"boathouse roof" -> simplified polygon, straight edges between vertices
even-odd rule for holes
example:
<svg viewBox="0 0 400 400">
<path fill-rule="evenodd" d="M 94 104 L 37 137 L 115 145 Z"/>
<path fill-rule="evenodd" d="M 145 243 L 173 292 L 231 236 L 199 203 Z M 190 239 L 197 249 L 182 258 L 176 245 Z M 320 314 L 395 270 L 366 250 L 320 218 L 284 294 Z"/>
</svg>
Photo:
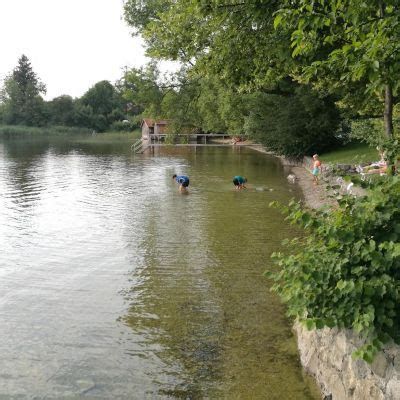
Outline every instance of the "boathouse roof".
<svg viewBox="0 0 400 400">
<path fill-rule="evenodd" d="M 150 127 L 154 127 L 156 125 L 168 125 L 168 120 L 155 120 L 148 118 L 144 118 L 142 121 L 141 125 L 142 127 L 144 123 L 145 124 L 150 128 Z"/>
</svg>

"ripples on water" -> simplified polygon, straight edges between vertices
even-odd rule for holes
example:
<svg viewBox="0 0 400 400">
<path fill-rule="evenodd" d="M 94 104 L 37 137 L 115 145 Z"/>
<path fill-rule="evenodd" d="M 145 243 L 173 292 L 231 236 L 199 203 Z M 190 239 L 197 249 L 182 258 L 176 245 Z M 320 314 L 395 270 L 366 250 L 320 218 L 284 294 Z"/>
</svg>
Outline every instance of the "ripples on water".
<svg viewBox="0 0 400 400">
<path fill-rule="evenodd" d="M 261 273 L 271 267 L 269 256 L 284 237 L 292 234 L 277 211 L 267 207 L 271 200 L 285 201 L 294 194 L 285 180 L 285 172 L 275 159 L 244 149 L 209 148 L 191 149 L 168 149 L 153 156 L 141 156 L 133 158 L 130 154 L 43 144 L 34 146 L 11 143 L 0 144 L 0 238 L 2 245 L 0 259 L 0 398 L 61 398 L 148 399 L 159 398 L 182 399 L 317 399 L 313 386 L 302 375 L 293 338 L 281 304 L 268 290 L 268 282 Z M 191 179 L 190 195 L 181 196 L 171 178 L 174 172 L 189 174 Z M 248 177 L 253 190 L 236 193 L 230 179 L 238 172 Z"/>
</svg>

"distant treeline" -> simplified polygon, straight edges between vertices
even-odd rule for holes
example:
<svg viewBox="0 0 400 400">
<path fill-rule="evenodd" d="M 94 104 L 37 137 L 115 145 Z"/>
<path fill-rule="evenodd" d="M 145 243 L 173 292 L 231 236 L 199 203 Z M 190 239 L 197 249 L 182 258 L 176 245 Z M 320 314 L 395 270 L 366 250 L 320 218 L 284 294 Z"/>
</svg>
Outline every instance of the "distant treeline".
<svg viewBox="0 0 400 400">
<path fill-rule="evenodd" d="M 83 128 L 90 132 L 103 132 L 107 130 L 126 131 L 134 129 L 138 124 L 134 117 L 141 112 L 139 107 L 134 107 L 123 98 L 123 90 L 118 82 L 114 85 L 105 80 L 97 83 L 92 87 L 80 98 L 73 98 L 68 95 L 59 96 L 49 101 L 45 101 L 42 96 L 47 89 L 32 68 L 29 59 L 23 54 L 18 61 L 18 65 L 4 80 L 1 92 L 0 115 L 0 124 L 7 125 L 7 127 L 0 128 L 0 135 L 4 137 L 26 134 L 36 134 L 35 129 L 27 129 L 27 127 L 59 127 L 51 129 L 51 133 L 62 132 L 85 132 L 75 128 Z M 25 128 L 10 129 L 10 126 L 24 126 Z M 61 127 L 73 127 L 76 129 L 66 129 Z"/>
</svg>

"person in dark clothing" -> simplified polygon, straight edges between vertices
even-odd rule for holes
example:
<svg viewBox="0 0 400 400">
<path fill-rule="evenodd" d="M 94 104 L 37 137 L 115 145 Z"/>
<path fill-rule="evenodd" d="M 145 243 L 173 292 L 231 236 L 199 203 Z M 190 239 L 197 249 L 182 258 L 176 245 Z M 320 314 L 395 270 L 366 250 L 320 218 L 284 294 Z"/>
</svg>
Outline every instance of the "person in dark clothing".
<svg viewBox="0 0 400 400">
<path fill-rule="evenodd" d="M 234 184 L 236 189 L 239 190 L 247 187 L 244 185 L 247 181 L 247 178 L 240 176 L 235 176 L 233 179 L 233 184 Z"/>
</svg>

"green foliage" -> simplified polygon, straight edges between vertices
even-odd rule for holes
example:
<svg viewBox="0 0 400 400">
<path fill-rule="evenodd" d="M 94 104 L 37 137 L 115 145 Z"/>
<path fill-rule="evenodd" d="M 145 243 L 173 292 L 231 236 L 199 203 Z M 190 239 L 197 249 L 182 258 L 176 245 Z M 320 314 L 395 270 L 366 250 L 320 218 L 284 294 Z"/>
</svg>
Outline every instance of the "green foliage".
<svg viewBox="0 0 400 400">
<path fill-rule="evenodd" d="M 278 30 L 291 35 L 292 56 L 298 60 L 300 67 L 297 72 L 297 78 L 304 82 L 312 82 L 318 87 L 324 87 L 331 91 L 340 92 L 346 103 L 351 99 L 353 93 L 362 100 L 357 102 L 359 107 L 356 111 L 361 113 L 367 109 L 375 109 L 378 101 L 382 113 L 384 103 L 387 111 L 385 117 L 389 123 L 393 119 L 390 110 L 392 103 L 399 99 L 390 95 L 385 96 L 384 92 L 397 94 L 400 87 L 400 48 L 398 44 L 400 39 L 400 9 L 398 0 L 377 1 L 373 0 L 316 0 L 311 3 L 307 0 L 285 0 L 276 14 L 275 25 Z M 386 136 L 391 137 L 392 133 L 388 122 L 385 126 Z"/>
<path fill-rule="evenodd" d="M 208 132 L 221 132 L 240 136 L 247 132 L 274 150 L 292 157 L 300 157 L 300 151 L 310 151 L 331 145 L 334 141 L 337 110 L 331 99 L 325 95 L 312 95 L 310 87 L 306 87 L 302 95 L 293 96 L 297 86 L 293 79 L 297 77 L 297 60 L 292 59 L 289 45 L 291 36 L 274 28 L 274 13 L 280 9 L 282 2 L 244 2 L 228 3 L 218 0 L 206 2 L 201 0 L 155 1 L 126 0 L 125 5 L 125 17 L 128 23 L 145 38 L 150 56 L 158 58 L 167 58 L 181 61 L 185 66 L 185 72 L 173 89 L 164 93 L 161 110 L 161 115 L 183 127 L 192 127 Z M 283 109 L 287 106 L 294 112 L 301 110 L 302 115 L 292 123 L 290 114 Z M 159 116 L 157 102 L 153 101 L 154 109 L 148 108 L 142 115 Z M 319 104 L 311 104 L 311 98 L 319 98 Z M 303 139 L 308 142 L 298 147 Z M 157 81 L 153 76 L 148 82 Z M 267 98 L 270 104 L 264 108 Z M 146 90 L 147 97 L 152 91 Z M 138 104 L 147 104 L 143 100 Z"/>
<path fill-rule="evenodd" d="M 366 119 L 361 119 L 352 121 L 351 134 L 351 139 L 358 140 L 367 143 L 371 146 L 376 147 L 381 145 L 385 141 L 385 137 L 383 133 L 383 123 L 382 119 L 374 118 L 370 118 Z"/>
<path fill-rule="evenodd" d="M 111 124 L 110 129 L 111 131 L 120 132 L 128 132 L 132 131 L 135 127 L 136 125 L 133 123 L 127 120 L 122 120 L 124 121 L 115 121 Z"/>
<path fill-rule="evenodd" d="M 129 112 L 121 93 L 122 89 L 118 85 L 114 86 L 109 81 L 100 81 L 91 88 L 79 99 L 74 99 L 70 96 L 63 95 L 45 103 L 39 93 L 45 93 L 45 87 L 34 72 L 27 57 L 23 55 L 19 60 L 17 66 L 5 80 L 1 93 L 0 116 L 0 121 L 7 125 L 20 125 L 41 127 L 46 126 L 73 126 L 87 128 L 101 132 L 107 130 L 113 122 L 125 120 Z M 24 127 L 23 132 L 28 132 Z"/>
<path fill-rule="evenodd" d="M 276 15 L 275 22 L 276 27 L 283 26 L 290 32 L 293 51 L 293 56 L 302 56 L 313 57 L 314 61 L 310 66 L 304 65 L 303 70 L 306 77 L 317 73 L 335 75 L 338 84 L 355 81 L 365 80 L 369 92 L 382 89 L 382 85 L 389 83 L 393 84 L 397 88 L 400 71 L 399 63 L 400 57 L 398 44 L 400 36 L 399 23 L 399 5 L 397 0 L 378 1 L 372 0 L 332 0 L 328 2 L 323 0 L 315 0 L 312 4 L 306 0 L 287 0 Z"/>
<path fill-rule="evenodd" d="M 186 134 L 200 129 L 201 125 L 201 121 L 199 111 L 197 106 L 197 102 L 199 95 L 199 85 L 196 79 L 189 80 L 184 74 L 180 73 L 176 77 L 176 82 L 165 89 L 161 105 L 161 113 L 169 122 L 169 127 L 170 133 L 181 133 Z"/>
<path fill-rule="evenodd" d="M 48 118 L 50 125 L 60 125 L 71 126 L 75 125 L 75 106 L 74 101 L 71 96 L 64 95 L 57 97 L 46 103 Z"/>
<path fill-rule="evenodd" d="M 125 72 L 121 85 L 123 98 L 131 104 L 131 106 L 137 108 L 141 112 L 143 116 L 153 118 L 159 118 L 161 113 L 161 105 L 164 93 L 158 82 L 160 73 L 157 67 L 156 63 L 150 63 L 144 67 L 138 69 L 134 68 Z"/>
<path fill-rule="evenodd" d="M 79 100 L 77 106 L 77 112 L 75 118 L 79 125 L 82 125 L 100 132 L 107 130 L 114 121 L 125 119 L 123 111 L 124 102 L 121 95 L 111 83 L 107 81 L 99 81 L 83 95 Z"/>
<path fill-rule="evenodd" d="M 260 93 L 249 96 L 249 115 L 246 119 L 245 130 L 250 136 L 265 144 L 268 149 L 292 159 L 300 159 L 306 154 L 311 155 L 333 146 L 341 141 L 338 134 L 341 120 L 340 115 L 331 97 L 323 97 L 306 87 L 297 87 L 292 95 L 282 96 Z"/>
<path fill-rule="evenodd" d="M 368 196 L 357 198 L 346 196 L 339 199 L 339 208 L 332 210 L 310 211 L 301 207 L 299 203 L 293 201 L 283 209 L 290 221 L 303 227 L 307 233 L 307 237 L 294 239 L 288 243 L 291 249 L 288 254 L 276 253 L 272 256 L 279 267 L 278 273 L 267 273 L 275 282 L 273 288 L 287 304 L 289 314 L 298 318 L 309 328 L 337 327 L 353 329 L 364 337 L 368 343 L 354 355 L 370 362 L 383 343 L 391 339 L 400 344 L 400 310 L 398 306 L 400 299 L 400 210 L 398 206 L 400 199 L 400 181 L 397 176 L 371 186 Z"/>
<path fill-rule="evenodd" d="M 23 54 L 18 61 L 18 65 L 9 76 L 5 79 L 3 89 L 1 94 L 1 98 L 4 104 L 2 113 L 3 121 L 9 124 L 22 124 L 32 126 L 39 126 L 45 124 L 44 104 L 43 100 L 40 96 L 40 93 L 45 93 L 46 89 L 44 85 L 33 71 L 29 59 Z"/>
<path fill-rule="evenodd" d="M 92 87 L 81 97 L 80 101 L 83 105 L 90 106 L 94 114 L 98 114 L 102 115 L 106 118 L 112 113 L 113 109 L 117 107 L 119 100 L 115 89 L 113 85 L 108 81 L 99 81 Z"/>
<path fill-rule="evenodd" d="M 144 37 L 150 55 L 157 58 L 167 58 L 180 61 L 186 64 L 194 65 L 197 72 L 204 76 L 216 76 L 233 86 L 258 86 L 273 85 L 280 80 L 282 76 L 287 76 L 287 72 L 294 63 L 288 47 L 289 38 L 273 28 L 274 14 L 278 9 L 279 2 L 271 1 L 234 2 L 191 0 L 168 1 L 164 0 L 125 0 L 125 20 Z"/>
</svg>

